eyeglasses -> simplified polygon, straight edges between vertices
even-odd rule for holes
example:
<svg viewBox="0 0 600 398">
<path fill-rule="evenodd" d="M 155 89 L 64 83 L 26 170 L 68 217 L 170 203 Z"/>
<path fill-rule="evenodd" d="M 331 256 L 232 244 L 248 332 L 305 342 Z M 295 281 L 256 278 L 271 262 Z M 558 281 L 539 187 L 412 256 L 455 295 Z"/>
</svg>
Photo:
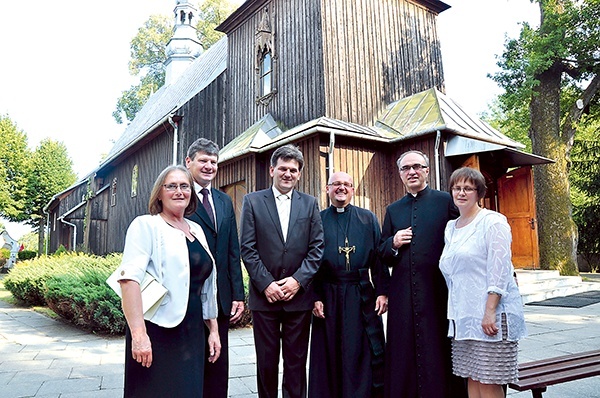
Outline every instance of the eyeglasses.
<svg viewBox="0 0 600 398">
<path fill-rule="evenodd" d="M 402 172 L 407 172 L 411 169 L 412 169 L 417 172 L 422 170 L 428 168 L 428 166 L 420 164 L 417 163 L 417 164 L 401 166 L 399 169 Z"/>
<path fill-rule="evenodd" d="M 460 193 L 462 190 L 465 194 L 469 194 L 477 190 L 475 188 L 467 186 L 463 187 L 455 186 L 453 187 L 452 188 L 452 192 L 455 193 Z"/>
<path fill-rule="evenodd" d="M 353 188 L 353 184 L 349 182 L 334 181 L 329 184 L 327 184 L 331 186 L 338 187 L 343 186 L 347 188 Z"/>
<path fill-rule="evenodd" d="M 172 183 L 170 184 L 164 184 L 163 186 L 166 190 L 171 192 L 175 191 L 179 188 L 182 192 L 187 192 L 191 191 L 191 187 L 190 185 L 185 183 L 180 184 L 176 184 Z"/>
</svg>

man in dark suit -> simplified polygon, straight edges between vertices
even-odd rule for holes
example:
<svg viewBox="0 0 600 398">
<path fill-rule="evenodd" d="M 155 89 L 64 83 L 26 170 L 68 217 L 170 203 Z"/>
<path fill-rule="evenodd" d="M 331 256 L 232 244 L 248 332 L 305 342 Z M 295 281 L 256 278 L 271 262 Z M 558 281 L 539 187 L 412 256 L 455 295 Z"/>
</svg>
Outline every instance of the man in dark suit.
<svg viewBox="0 0 600 398">
<path fill-rule="evenodd" d="M 448 193 L 432 189 L 428 186 L 429 160 L 425 154 L 415 149 L 401 155 L 397 162 L 401 179 L 407 191 L 406 195 L 387 207 L 382 230 L 382 242 L 379 248 L 385 274 L 390 266 L 392 270 L 388 293 L 389 306 L 388 311 L 384 379 L 384 397 L 389 398 L 403 397 L 410 398 L 462 398 L 467 396 L 464 380 L 452 375 L 450 340 L 447 336 L 448 329 L 447 310 L 447 287 L 438 265 L 444 243 L 444 230 L 448 220 L 458 217 L 458 211 Z"/>
<path fill-rule="evenodd" d="M 253 318 L 253 326 L 257 360 L 257 379 L 259 398 L 277 398 L 279 357 L 282 348 L 283 360 L 283 397 L 306 397 L 306 366 L 311 315 L 314 300 L 311 283 L 318 269 L 324 246 L 323 230 L 316 198 L 294 190 L 304 164 L 303 155 L 296 146 L 286 145 L 277 149 L 271 157 L 270 172 L 273 182 L 272 188 L 245 195 L 243 203 L 241 221 L 241 255 L 251 280 L 249 288 L 249 305 Z"/>
<path fill-rule="evenodd" d="M 229 360 L 228 349 L 228 336 L 229 324 L 239 321 L 244 310 L 244 290 L 241 267 L 236 219 L 231 199 L 227 194 L 211 187 L 211 183 L 216 175 L 219 149 L 215 143 L 205 138 L 201 138 L 190 144 L 185 162 L 195 181 L 195 190 L 199 199 L 199 204 L 195 213 L 188 217 L 201 226 L 206 236 L 211 251 L 216 262 L 217 274 L 217 290 L 219 308 L 218 323 L 221 346 L 221 357 L 214 363 L 205 362 L 204 387 L 204 397 L 219 398 L 226 398 L 228 390 Z"/>
</svg>

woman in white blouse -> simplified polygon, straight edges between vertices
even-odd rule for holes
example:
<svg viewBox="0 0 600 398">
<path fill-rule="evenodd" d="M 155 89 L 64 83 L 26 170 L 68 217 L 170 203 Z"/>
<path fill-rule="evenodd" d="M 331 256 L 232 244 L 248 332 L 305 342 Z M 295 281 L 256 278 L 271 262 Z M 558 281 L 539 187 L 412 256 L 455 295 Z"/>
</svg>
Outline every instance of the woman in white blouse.
<svg viewBox="0 0 600 398">
<path fill-rule="evenodd" d="M 449 335 L 452 339 L 452 358 L 454 374 L 468 379 L 469 398 L 504 397 L 503 385 L 517 380 L 517 362 L 518 340 L 526 335 L 522 301 L 513 275 L 514 271 L 511 259 L 511 233 L 509 224 L 503 215 L 480 207 L 478 202 L 484 197 L 486 190 L 485 178 L 479 171 L 469 168 L 460 168 L 453 173 L 449 183 L 454 202 L 460 212 L 460 218 L 448 222 L 445 231 L 445 246 L 440 261 L 440 268 L 446 280 L 449 292 L 448 301 Z"/>
<path fill-rule="evenodd" d="M 127 231 L 122 262 L 117 272 L 122 292 L 122 306 L 127 323 L 124 397 L 202 397 L 205 354 L 212 363 L 219 358 L 221 347 L 217 328 L 216 275 L 215 264 L 202 229 L 198 224 L 183 218 L 196 210 L 197 198 L 193 191 L 193 180 L 189 171 L 183 166 L 171 166 L 162 171 L 154 185 L 148 205 L 149 214 L 134 218 Z M 169 290 L 155 314 L 143 313 L 140 285 L 147 271 Z"/>
</svg>

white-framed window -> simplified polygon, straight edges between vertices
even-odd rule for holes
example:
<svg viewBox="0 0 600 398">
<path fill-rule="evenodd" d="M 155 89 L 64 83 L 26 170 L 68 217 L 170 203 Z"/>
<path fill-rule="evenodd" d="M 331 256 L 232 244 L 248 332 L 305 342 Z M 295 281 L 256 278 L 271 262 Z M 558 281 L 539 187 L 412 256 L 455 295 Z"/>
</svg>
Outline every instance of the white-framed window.
<svg viewBox="0 0 600 398">
<path fill-rule="evenodd" d="M 112 182 L 111 185 L 111 195 L 110 204 L 111 206 L 115 206 L 116 205 L 117 187 L 117 178 L 115 177 Z"/>
<path fill-rule="evenodd" d="M 132 198 L 137 196 L 138 178 L 138 166 L 139 165 L 135 164 L 132 169 L 131 186 L 131 196 Z"/>
<path fill-rule="evenodd" d="M 259 90 L 260 88 L 259 96 L 262 97 L 272 93 L 272 85 L 273 65 L 272 61 L 271 52 L 267 50 L 263 55 L 261 59 L 259 71 Z"/>
</svg>

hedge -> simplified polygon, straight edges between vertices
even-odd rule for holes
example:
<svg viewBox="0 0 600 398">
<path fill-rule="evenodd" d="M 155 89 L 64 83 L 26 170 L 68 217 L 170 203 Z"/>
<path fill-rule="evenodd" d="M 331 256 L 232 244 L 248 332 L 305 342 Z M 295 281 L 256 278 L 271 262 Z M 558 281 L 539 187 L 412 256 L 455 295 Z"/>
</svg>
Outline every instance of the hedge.
<svg viewBox="0 0 600 398">
<path fill-rule="evenodd" d="M 69 253 L 56 256 L 43 256 L 36 259 L 17 263 L 10 271 L 3 281 L 5 288 L 11 292 L 16 299 L 27 305 L 46 305 L 63 318 L 82 328 L 100 333 L 118 334 L 124 332 L 125 319 L 121 309 L 121 303 L 119 298 L 105 282 L 109 274 L 117 267 L 121 260 L 121 255 L 116 254 L 105 257 L 101 257 L 78 253 Z"/>
</svg>

